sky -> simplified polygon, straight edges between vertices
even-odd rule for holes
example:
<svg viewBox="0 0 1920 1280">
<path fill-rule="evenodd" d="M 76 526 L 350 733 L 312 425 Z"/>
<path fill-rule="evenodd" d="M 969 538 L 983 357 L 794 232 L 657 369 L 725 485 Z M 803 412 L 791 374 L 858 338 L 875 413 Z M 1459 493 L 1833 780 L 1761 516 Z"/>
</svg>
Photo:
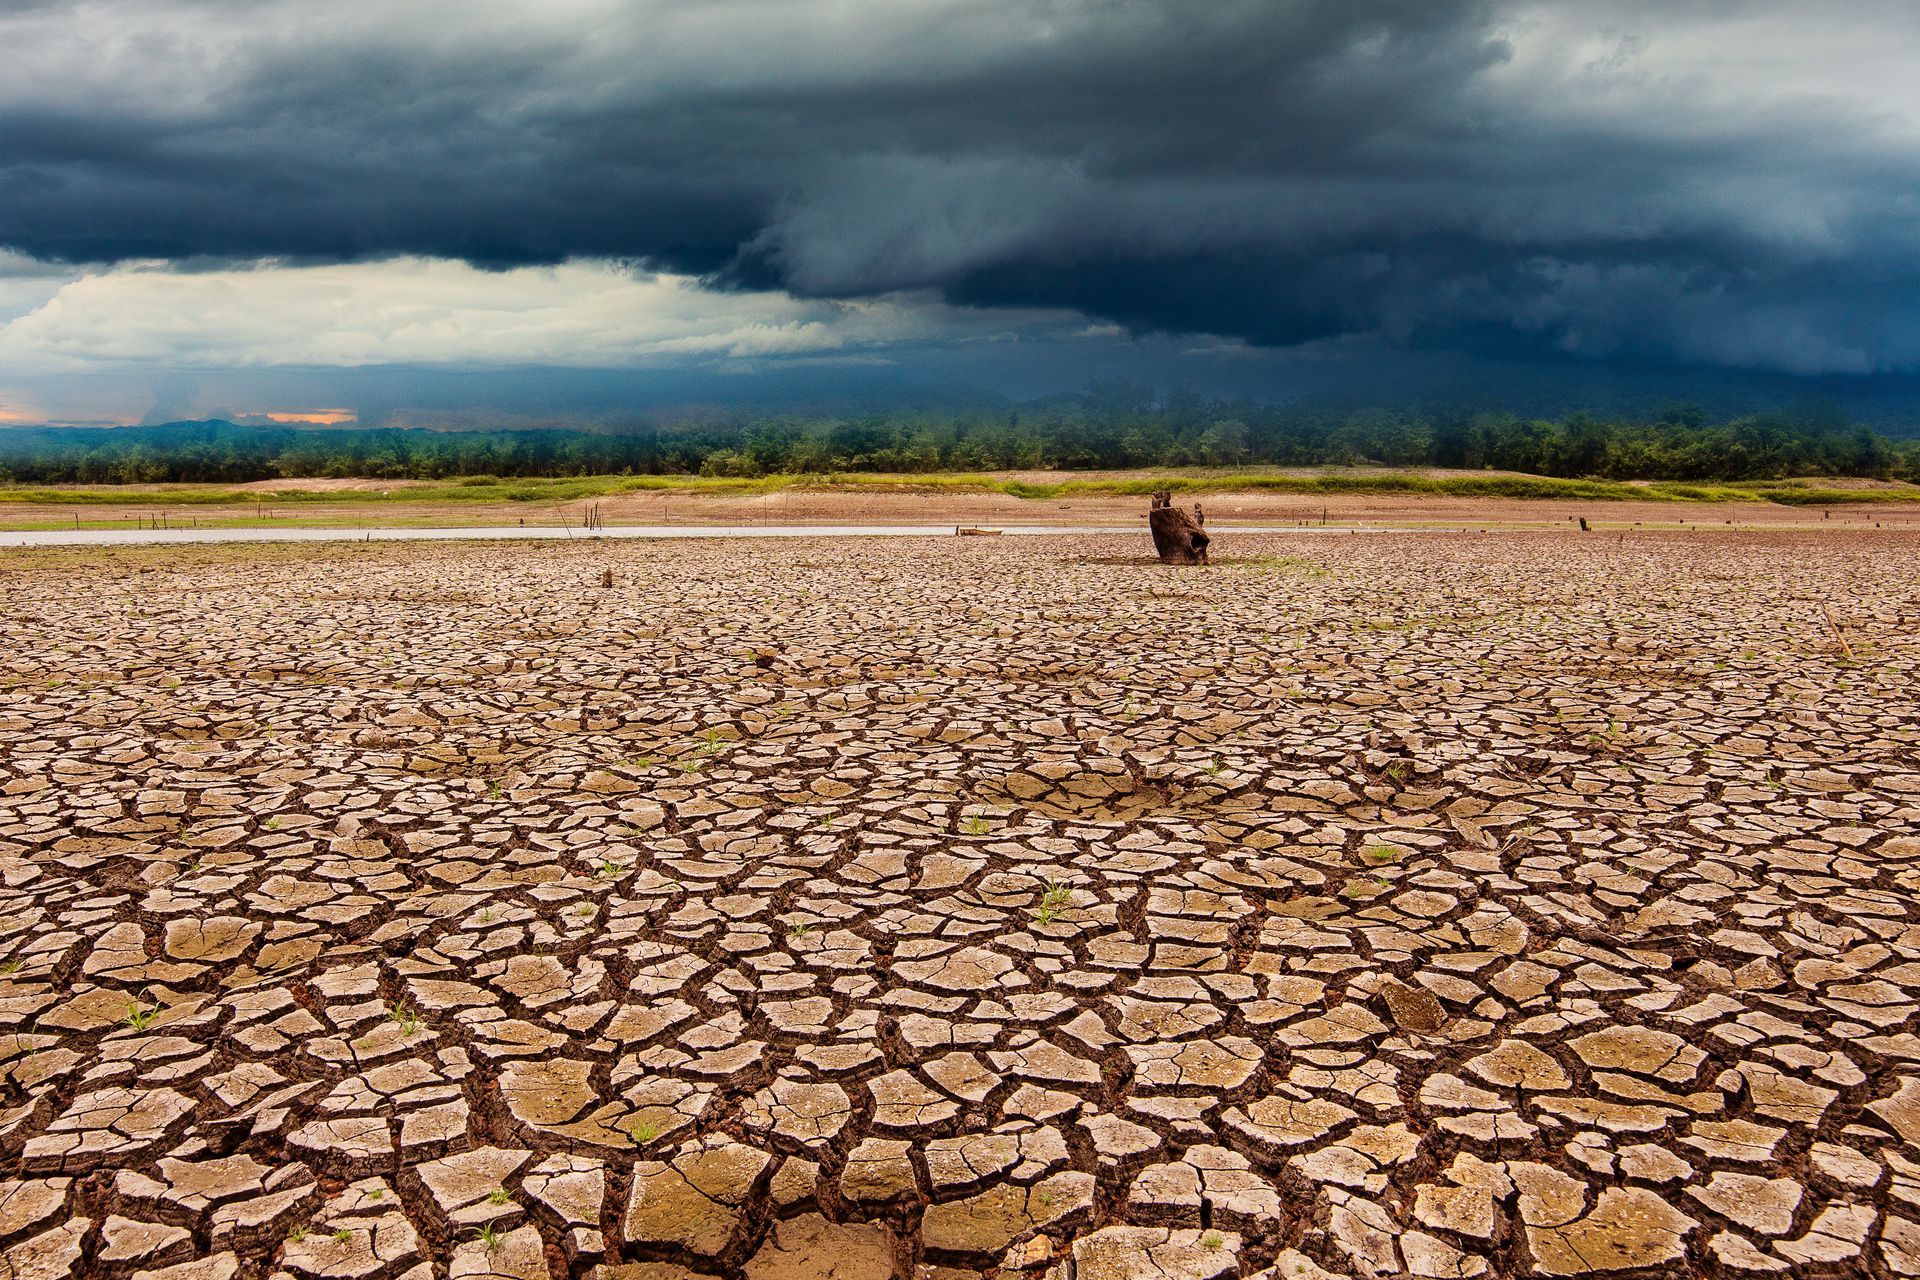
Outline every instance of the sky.
<svg viewBox="0 0 1920 1280">
<path fill-rule="evenodd" d="M 935 387 L 1031 398 L 1114 377 L 1264 397 L 1533 377 L 1585 386 L 1615 374 L 1660 387 L 1874 388 L 1920 376 L 1920 6 L 1908 0 L 1204 0 L 354 0 L 6 0 L 0 17 L 0 422 L 161 420 L 198 416 L 376 422 L 537 422 L 678 401 L 777 401 Z"/>
</svg>

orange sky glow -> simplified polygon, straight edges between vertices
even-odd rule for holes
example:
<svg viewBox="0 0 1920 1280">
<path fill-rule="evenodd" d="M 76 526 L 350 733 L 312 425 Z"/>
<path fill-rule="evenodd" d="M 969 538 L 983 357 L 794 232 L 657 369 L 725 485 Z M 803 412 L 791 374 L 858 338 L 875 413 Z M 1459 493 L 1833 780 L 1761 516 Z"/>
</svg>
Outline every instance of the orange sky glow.
<svg viewBox="0 0 1920 1280">
<path fill-rule="evenodd" d="M 355 411 L 344 409 L 313 409 L 309 410 L 268 412 L 264 415 L 272 421 L 278 423 L 291 423 L 308 422 L 334 425 L 355 420 Z"/>
</svg>

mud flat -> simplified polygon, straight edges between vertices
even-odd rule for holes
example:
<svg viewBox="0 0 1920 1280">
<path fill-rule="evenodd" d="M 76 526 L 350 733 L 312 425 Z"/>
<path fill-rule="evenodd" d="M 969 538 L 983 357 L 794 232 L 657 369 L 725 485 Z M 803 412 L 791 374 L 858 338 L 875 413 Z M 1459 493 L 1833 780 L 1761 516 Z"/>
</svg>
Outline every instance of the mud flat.
<svg viewBox="0 0 1920 1280">
<path fill-rule="evenodd" d="M 327 526 L 266 524 L 246 527 L 181 527 L 57 529 L 18 531 L 0 530 L 0 548 L 101 547 L 296 542 L 415 541 L 589 541 L 606 539 L 821 538 L 953 537 L 964 532 L 1040 536 L 1093 532 L 1127 533 L 1126 527 L 1092 530 L 1077 526 L 1012 526 L 991 530 L 964 530 L 951 525 L 882 525 L 867 523 L 838 526 L 709 525 L 597 526 L 586 532 L 559 527 L 463 526 L 435 527 L 413 525 L 354 528 Z M 1404 532 L 1400 526 L 1381 525 L 1362 528 L 1228 526 L 1232 532 L 1307 534 L 1321 536 Z"/>
<path fill-rule="evenodd" d="M 0 551 L 0 1274 L 203 1280 L 602 1276 L 604 1280 L 1031 1277 L 1899 1276 L 1920 1262 L 1920 536 L 1834 530 L 1223 537 L 1210 569 L 1155 566 L 1138 537 L 212 546 Z"/>
<path fill-rule="evenodd" d="M 892 477 L 893 483 L 799 483 L 778 488 L 675 487 L 509 502 L 497 486 L 471 490 L 459 501 L 438 500 L 430 487 L 415 482 L 290 480 L 241 485 L 75 487 L 64 491 L 86 501 L 8 501 L 0 490 L 0 531 L 173 529 L 324 527 L 355 530 L 396 526 L 581 529 L 589 514 L 611 526 L 902 526 L 1083 527 L 1144 529 L 1147 493 L 1069 492 L 1044 497 L 913 482 L 913 477 Z M 1502 497 L 1400 492 L 1307 493 L 1253 488 L 1180 494 L 1181 503 L 1201 501 L 1212 523 L 1246 526 L 1375 526 L 1451 528 L 1567 528 L 1582 518 L 1602 528 L 1860 528 L 1920 532 L 1920 502 L 1886 501 L 1886 486 L 1864 481 L 1820 481 L 1831 497 L 1858 489 L 1862 500 L 1797 505 L 1768 501 L 1663 501 L 1649 498 Z M 1000 473 L 988 479 L 1048 486 L 1096 482 L 1144 483 L 1148 473 Z M 1475 478 L 1464 473 L 1435 473 L 1436 478 Z M 552 482 L 528 482 L 530 493 Z M 687 487 L 716 484 L 689 478 Z"/>
</svg>

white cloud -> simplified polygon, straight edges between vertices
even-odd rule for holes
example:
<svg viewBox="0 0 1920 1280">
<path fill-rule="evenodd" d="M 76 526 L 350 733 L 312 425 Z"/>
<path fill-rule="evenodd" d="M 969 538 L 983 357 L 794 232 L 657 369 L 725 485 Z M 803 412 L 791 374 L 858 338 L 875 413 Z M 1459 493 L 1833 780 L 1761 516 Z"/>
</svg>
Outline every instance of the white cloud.
<svg viewBox="0 0 1920 1280">
<path fill-rule="evenodd" d="M 320 266 L 280 266 L 189 272 L 146 263 L 58 279 L 34 278 L 23 291 L 51 295 L 0 326 L 0 361 L 14 371 L 57 372 L 142 366 L 177 368 L 424 366 L 491 368 L 521 366 L 622 367 L 658 361 L 717 362 L 851 353 L 906 342 L 961 338 L 975 331 L 1005 329 L 1007 313 L 975 313 L 908 296 L 846 302 L 796 299 L 780 292 L 712 292 L 683 276 L 637 273 L 607 262 L 577 261 L 557 267 L 488 272 L 455 261 L 413 259 Z M 1059 319 L 1032 312 L 1027 323 L 1057 323 Z"/>
</svg>

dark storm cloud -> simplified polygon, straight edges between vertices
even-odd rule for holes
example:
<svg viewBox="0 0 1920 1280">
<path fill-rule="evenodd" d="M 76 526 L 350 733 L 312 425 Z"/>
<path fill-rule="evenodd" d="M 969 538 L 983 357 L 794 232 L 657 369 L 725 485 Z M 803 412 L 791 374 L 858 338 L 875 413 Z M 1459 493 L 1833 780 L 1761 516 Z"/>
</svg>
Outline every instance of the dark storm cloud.
<svg viewBox="0 0 1920 1280">
<path fill-rule="evenodd" d="M 1920 19 L 1908 5 L 1860 0 L 1810 14 L 1787 0 L 1672 6 L 1505 0 L 1096 0 L 827 3 L 810 0 L 555 0 L 534 17 L 525 5 L 210 0 L 42 0 L 0 13 L 11 76 L 0 92 L 0 243 L 46 259 L 351 259 L 422 253 L 501 267 L 602 255 L 825 297 L 928 288 L 973 306 L 1066 306 L 1143 331 L 1210 333 L 1272 346 L 1365 332 L 1416 345 L 1498 345 L 1811 373 L 1895 370 L 1920 365 L 1920 323 L 1909 300 L 1920 280 L 1914 102 L 1875 82 L 1920 52 Z"/>
</svg>

